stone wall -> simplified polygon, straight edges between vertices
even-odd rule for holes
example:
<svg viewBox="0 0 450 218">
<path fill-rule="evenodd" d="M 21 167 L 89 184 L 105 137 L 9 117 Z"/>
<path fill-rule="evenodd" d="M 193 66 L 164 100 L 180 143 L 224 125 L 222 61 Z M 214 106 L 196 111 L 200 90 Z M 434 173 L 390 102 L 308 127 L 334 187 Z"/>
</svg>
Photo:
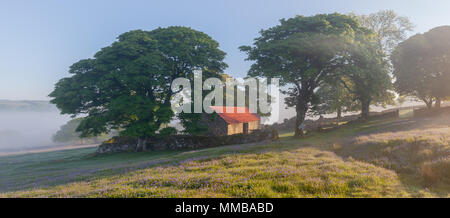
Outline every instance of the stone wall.
<svg viewBox="0 0 450 218">
<path fill-rule="evenodd" d="M 378 113 L 371 116 L 369 117 L 372 119 L 376 119 L 374 120 L 380 119 L 397 118 L 399 117 L 399 111 L 398 109 L 396 110 L 385 112 Z"/>
<path fill-rule="evenodd" d="M 203 148 L 214 147 L 237 144 L 244 144 L 278 139 L 278 132 L 275 130 L 258 131 L 256 130 L 249 134 L 246 135 L 242 134 L 226 136 L 200 136 L 178 135 L 154 138 L 151 139 L 147 144 L 147 150 L 155 151 L 168 150 L 194 149 Z M 97 154 L 125 152 L 133 152 L 136 150 L 137 140 L 132 138 L 124 137 L 115 137 L 110 140 L 103 143 L 97 150 Z"/>
<path fill-rule="evenodd" d="M 440 115 L 443 114 L 449 114 L 450 112 L 450 107 L 444 107 L 442 108 L 432 108 L 430 109 L 426 108 L 414 109 L 413 114 L 414 114 L 413 116 L 417 118 L 427 117 Z"/>
<path fill-rule="evenodd" d="M 304 121 L 306 131 L 316 131 L 335 126 L 338 118 L 333 118 L 325 118 L 317 120 L 311 120 L 309 119 Z M 261 129 L 271 128 L 276 129 L 279 131 L 294 131 L 296 127 L 296 118 L 295 116 L 289 119 L 285 119 L 283 123 L 276 123 L 269 125 L 263 125 Z M 380 112 L 370 112 L 370 119 L 376 120 L 378 119 L 399 118 L 399 109 L 393 110 L 388 110 Z M 346 123 L 360 122 L 360 118 L 361 118 L 360 114 L 353 114 L 355 115 L 350 115 L 342 117 L 338 122 L 348 122 Z"/>
</svg>

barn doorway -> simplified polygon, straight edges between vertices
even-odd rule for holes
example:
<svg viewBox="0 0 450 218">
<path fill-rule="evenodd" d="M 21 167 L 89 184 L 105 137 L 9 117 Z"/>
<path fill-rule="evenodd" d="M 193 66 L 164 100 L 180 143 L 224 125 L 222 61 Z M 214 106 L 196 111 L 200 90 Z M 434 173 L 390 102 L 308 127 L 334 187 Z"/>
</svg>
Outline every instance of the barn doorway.
<svg viewBox="0 0 450 218">
<path fill-rule="evenodd" d="M 243 134 L 248 134 L 249 132 L 249 127 L 248 123 L 243 123 Z"/>
</svg>

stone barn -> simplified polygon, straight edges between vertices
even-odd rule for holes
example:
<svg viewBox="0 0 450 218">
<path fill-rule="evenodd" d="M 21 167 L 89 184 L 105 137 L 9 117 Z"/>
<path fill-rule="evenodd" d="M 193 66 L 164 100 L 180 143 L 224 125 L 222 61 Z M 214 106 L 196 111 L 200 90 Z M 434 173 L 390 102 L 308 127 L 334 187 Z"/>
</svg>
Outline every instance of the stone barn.
<svg viewBox="0 0 450 218">
<path fill-rule="evenodd" d="M 248 134 L 255 130 L 260 129 L 260 117 L 256 114 L 251 113 L 247 107 L 235 107 L 215 106 L 211 106 L 211 108 L 214 112 L 213 114 L 209 114 L 204 116 L 203 121 L 208 127 L 208 135 L 221 136 L 239 134 Z"/>
</svg>

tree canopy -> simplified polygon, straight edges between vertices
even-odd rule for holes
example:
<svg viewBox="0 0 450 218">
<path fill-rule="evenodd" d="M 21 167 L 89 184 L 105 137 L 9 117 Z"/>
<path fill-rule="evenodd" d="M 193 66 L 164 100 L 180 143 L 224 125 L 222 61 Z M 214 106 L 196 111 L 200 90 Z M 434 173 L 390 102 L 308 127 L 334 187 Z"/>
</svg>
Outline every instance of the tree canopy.
<svg viewBox="0 0 450 218">
<path fill-rule="evenodd" d="M 69 72 L 71 77 L 61 79 L 56 85 L 54 90 L 50 95 L 52 103 L 56 104 L 63 114 L 69 114 L 73 116 L 86 115 L 77 129 L 83 137 L 104 133 L 114 129 L 120 131 L 121 135 L 131 136 L 139 139 L 138 149 L 143 149 L 148 138 L 156 134 L 163 124 L 170 122 L 174 115 L 171 106 L 171 98 L 173 94 L 171 88 L 171 82 L 178 77 L 192 78 L 195 70 L 208 72 L 221 73 L 227 66 L 223 61 L 225 53 L 218 48 L 219 44 L 206 34 L 186 27 L 170 27 L 166 28 L 160 28 L 150 31 L 136 30 L 121 34 L 113 44 L 100 50 L 90 59 L 81 60 L 71 66 Z"/>
<path fill-rule="evenodd" d="M 424 34 L 417 34 L 411 37 L 407 40 L 399 44 L 393 53 L 391 59 L 394 67 L 395 87 L 399 94 L 414 96 L 425 102 L 430 109 L 434 100 L 439 108 L 441 99 L 450 96 L 450 89 L 448 85 L 450 81 L 450 26 L 444 26 L 435 28 Z"/>
<path fill-rule="evenodd" d="M 373 32 L 359 25 L 358 21 L 353 16 L 335 14 L 322 14 L 309 17 L 299 16 L 285 20 L 281 19 L 279 25 L 260 32 L 261 36 L 255 39 L 253 46 L 242 46 L 241 50 L 248 54 L 247 60 L 255 61 L 248 73 L 249 76 L 280 77 L 280 84 L 285 86 L 284 94 L 289 96 L 285 99 L 287 106 L 294 106 L 297 112 L 296 131 L 296 137 L 304 134 L 299 127 L 303 122 L 306 114 L 314 101 L 316 89 L 320 86 L 330 77 L 334 77 L 348 65 L 357 65 L 360 69 L 373 63 L 377 63 L 379 59 L 371 62 L 367 57 L 374 57 L 369 53 L 362 53 L 371 50 L 375 41 Z"/>
<path fill-rule="evenodd" d="M 398 43 L 406 39 L 408 32 L 413 30 L 414 26 L 408 17 L 400 16 L 396 14 L 393 10 L 382 10 L 375 13 L 372 13 L 368 15 L 361 15 L 356 17 L 360 22 L 362 26 L 372 30 L 376 33 L 376 37 L 378 44 L 382 49 L 385 53 L 390 54 L 392 50 L 396 47 Z"/>
<path fill-rule="evenodd" d="M 88 143 L 91 144 L 98 143 L 102 141 L 106 140 L 114 134 L 104 134 L 100 136 L 92 137 L 86 139 L 80 138 L 80 133 L 76 132 L 76 130 L 80 124 L 83 118 L 76 118 L 67 122 L 67 123 L 60 127 L 60 131 L 59 129 L 53 136 L 52 139 L 54 142 L 61 143 L 73 143 L 84 144 Z"/>
<path fill-rule="evenodd" d="M 393 92 L 392 79 L 390 74 L 392 70 L 389 60 L 389 56 L 396 45 L 405 39 L 408 32 L 412 31 L 414 26 L 407 17 L 400 16 L 391 10 L 383 10 L 367 15 L 350 15 L 359 21 L 361 25 L 373 31 L 376 44 L 362 47 L 354 47 L 356 54 L 365 55 L 362 62 L 357 58 L 353 65 L 349 65 L 350 68 L 345 69 L 345 72 L 341 78 L 344 85 L 355 97 L 356 103 L 361 106 L 361 113 L 363 118 L 369 118 L 370 105 L 375 104 L 384 106 L 388 104 L 393 104 L 395 96 Z"/>
<path fill-rule="evenodd" d="M 393 102 L 392 82 L 391 77 L 389 74 L 389 66 L 385 58 L 385 54 L 379 46 L 371 40 L 367 40 L 352 45 L 350 55 L 346 58 L 351 64 L 346 65 L 342 68 L 340 79 L 346 89 L 353 94 L 358 102 L 361 106 L 361 114 L 364 119 L 369 118 L 369 113 L 370 105 L 374 103 L 385 105 L 387 103 Z"/>
<path fill-rule="evenodd" d="M 355 111 L 359 109 L 358 107 L 359 105 L 356 100 L 356 97 L 348 90 L 353 88 L 351 81 L 346 81 L 345 82 L 346 78 L 338 78 L 334 77 L 336 78 L 331 78 L 319 87 L 316 93 L 317 97 L 317 101 L 313 107 L 313 111 L 318 115 L 328 114 L 333 113 L 337 113 L 337 122 L 339 123 L 340 118 L 342 117 L 342 113 L 345 112 Z"/>
</svg>

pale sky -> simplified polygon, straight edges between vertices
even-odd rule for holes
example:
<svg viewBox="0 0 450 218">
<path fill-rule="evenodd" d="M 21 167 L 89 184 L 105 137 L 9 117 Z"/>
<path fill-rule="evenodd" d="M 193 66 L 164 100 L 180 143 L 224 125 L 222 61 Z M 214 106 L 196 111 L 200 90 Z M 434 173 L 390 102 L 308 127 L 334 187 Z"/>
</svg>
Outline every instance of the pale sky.
<svg viewBox="0 0 450 218">
<path fill-rule="evenodd" d="M 415 32 L 425 32 L 437 26 L 450 25 L 450 0 L 379 0 L 375 1 L 353 0 L 226 0 L 158 0 L 148 1 L 78 0 L 66 1 L 54 0 L 26 1 L 16 0 L 12 1 L 0 0 L 0 99 L 25 100 L 48 100 L 47 96 L 53 89 L 56 82 L 67 75 L 68 67 L 79 60 L 92 57 L 95 52 L 113 42 L 117 36 L 124 32 L 137 29 L 150 30 L 159 27 L 176 26 L 188 26 L 208 34 L 220 43 L 220 48 L 227 53 L 226 61 L 230 67 L 225 72 L 236 77 L 244 77 L 251 63 L 244 61 L 246 56 L 237 49 L 242 45 L 250 45 L 260 29 L 265 29 L 278 24 L 279 19 L 302 15 L 308 16 L 320 13 L 334 13 L 332 12 L 366 14 L 385 9 L 391 9 L 404 16 L 408 16 L 416 26 Z"/>
</svg>

